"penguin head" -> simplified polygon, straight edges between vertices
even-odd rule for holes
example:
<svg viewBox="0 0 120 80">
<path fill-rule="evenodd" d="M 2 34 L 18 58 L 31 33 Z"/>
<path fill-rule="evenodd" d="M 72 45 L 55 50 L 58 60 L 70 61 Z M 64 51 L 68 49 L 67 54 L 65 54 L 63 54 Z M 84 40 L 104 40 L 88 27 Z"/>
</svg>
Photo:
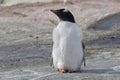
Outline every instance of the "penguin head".
<svg viewBox="0 0 120 80">
<path fill-rule="evenodd" d="M 75 23 L 74 17 L 71 12 L 67 9 L 59 9 L 55 10 L 49 10 L 58 16 L 61 21 L 67 21 Z"/>
</svg>

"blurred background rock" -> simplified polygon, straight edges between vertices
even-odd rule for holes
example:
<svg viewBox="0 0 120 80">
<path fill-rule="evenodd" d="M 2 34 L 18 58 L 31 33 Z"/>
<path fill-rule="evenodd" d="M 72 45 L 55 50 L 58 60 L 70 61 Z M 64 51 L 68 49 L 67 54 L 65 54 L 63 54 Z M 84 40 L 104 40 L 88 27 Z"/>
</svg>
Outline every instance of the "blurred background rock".
<svg viewBox="0 0 120 80">
<path fill-rule="evenodd" d="M 0 3 L 6 5 L 11 5 L 21 3 L 27 3 L 40 2 L 45 2 L 43 3 L 50 2 L 54 2 L 58 1 L 56 2 L 62 1 L 64 0 L 0 0 Z"/>
</svg>

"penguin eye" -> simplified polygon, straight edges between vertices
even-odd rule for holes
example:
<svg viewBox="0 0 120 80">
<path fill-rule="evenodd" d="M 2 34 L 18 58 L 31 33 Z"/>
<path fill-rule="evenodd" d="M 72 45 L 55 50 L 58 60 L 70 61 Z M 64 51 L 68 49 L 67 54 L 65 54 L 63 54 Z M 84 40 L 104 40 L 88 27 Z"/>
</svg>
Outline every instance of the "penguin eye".
<svg viewBox="0 0 120 80">
<path fill-rule="evenodd" d="M 66 9 L 63 10 L 64 14 L 65 13 L 69 11 Z"/>
</svg>

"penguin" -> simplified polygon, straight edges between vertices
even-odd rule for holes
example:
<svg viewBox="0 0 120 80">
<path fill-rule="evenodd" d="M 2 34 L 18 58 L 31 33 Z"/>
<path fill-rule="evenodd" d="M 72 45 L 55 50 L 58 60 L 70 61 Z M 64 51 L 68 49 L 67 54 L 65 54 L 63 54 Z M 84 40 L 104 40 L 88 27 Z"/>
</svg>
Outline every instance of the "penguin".
<svg viewBox="0 0 120 80">
<path fill-rule="evenodd" d="M 57 26 L 57 27 L 54 28 L 53 32 L 52 36 L 53 34 L 53 41 L 52 58 L 54 68 L 58 70 L 60 72 L 64 73 L 68 72 L 72 73 L 70 72 L 75 72 L 80 70 L 83 62 L 84 62 L 84 65 L 86 65 L 85 62 L 85 46 L 83 42 L 83 36 L 81 28 L 76 24 L 74 17 L 71 12 L 67 9 L 59 9 L 55 10 L 51 9 L 50 11 L 54 13 L 60 20 L 60 21 Z"/>
</svg>

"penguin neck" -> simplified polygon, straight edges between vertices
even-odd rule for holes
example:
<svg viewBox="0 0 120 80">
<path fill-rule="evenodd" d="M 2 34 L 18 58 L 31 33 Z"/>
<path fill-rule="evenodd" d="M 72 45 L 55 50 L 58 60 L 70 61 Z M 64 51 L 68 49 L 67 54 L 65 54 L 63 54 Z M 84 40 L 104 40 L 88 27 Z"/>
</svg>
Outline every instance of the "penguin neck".
<svg viewBox="0 0 120 80">
<path fill-rule="evenodd" d="M 71 22 L 72 23 L 76 23 L 74 19 L 64 20 L 60 19 L 60 21 Z"/>
<path fill-rule="evenodd" d="M 69 26 L 69 27 L 73 25 L 74 25 L 76 24 L 68 21 L 60 21 L 58 25 L 60 27 L 65 26 L 63 27 Z"/>
<path fill-rule="evenodd" d="M 68 21 L 61 21 L 58 23 L 63 24 L 75 24 L 75 23 Z"/>
</svg>

